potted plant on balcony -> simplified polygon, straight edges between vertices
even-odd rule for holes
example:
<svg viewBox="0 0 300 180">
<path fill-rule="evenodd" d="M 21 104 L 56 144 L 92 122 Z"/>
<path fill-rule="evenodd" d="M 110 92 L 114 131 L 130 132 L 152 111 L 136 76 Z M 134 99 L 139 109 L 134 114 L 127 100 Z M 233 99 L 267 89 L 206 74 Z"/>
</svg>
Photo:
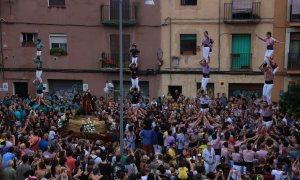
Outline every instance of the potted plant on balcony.
<svg viewBox="0 0 300 180">
<path fill-rule="evenodd" d="M 22 43 L 22 47 L 35 47 L 35 43 L 31 40 L 27 40 L 29 41 L 23 41 Z"/>
<path fill-rule="evenodd" d="M 59 56 L 66 55 L 66 52 L 61 48 L 51 48 L 50 51 L 50 55 L 52 55 Z"/>
</svg>

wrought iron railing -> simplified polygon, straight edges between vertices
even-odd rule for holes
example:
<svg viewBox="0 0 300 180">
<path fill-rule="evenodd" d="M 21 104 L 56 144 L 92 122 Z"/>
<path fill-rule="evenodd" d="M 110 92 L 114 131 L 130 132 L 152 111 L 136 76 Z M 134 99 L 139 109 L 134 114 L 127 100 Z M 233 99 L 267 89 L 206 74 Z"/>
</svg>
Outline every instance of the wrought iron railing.
<svg viewBox="0 0 300 180">
<path fill-rule="evenodd" d="M 101 58 L 101 62 L 102 66 L 100 67 L 105 68 L 120 68 L 119 59 L 119 54 L 117 53 L 114 54 L 102 53 Z M 128 67 L 131 61 L 130 60 L 130 54 L 123 54 L 123 66 L 124 68 Z"/>
<path fill-rule="evenodd" d="M 244 6 L 242 5 L 237 6 L 232 3 L 225 3 L 224 6 L 224 22 L 231 23 L 244 23 L 251 22 L 249 23 L 259 22 L 260 20 L 260 9 L 261 3 L 259 2 L 253 2 L 252 4 L 248 4 Z"/>
<path fill-rule="evenodd" d="M 102 24 L 107 25 L 113 25 L 115 26 L 119 24 L 119 5 L 101 5 L 100 11 L 101 15 L 100 20 Z M 136 16 L 137 10 L 137 6 L 131 5 L 127 4 L 129 5 L 124 4 L 126 5 L 123 5 L 123 13 L 122 15 L 123 25 L 135 25 L 137 22 L 137 14 Z"/>
<path fill-rule="evenodd" d="M 250 53 L 234 53 L 232 54 L 231 55 L 231 69 L 234 70 L 250 70 L 251 68 L 251 64 L 252 54 Z"/>
<path fill-rule="evenodd" d="M 293 22 L 300 22 L 300 5 L 291 5 L 290 8 L 290 21 Z"/>
</svg>

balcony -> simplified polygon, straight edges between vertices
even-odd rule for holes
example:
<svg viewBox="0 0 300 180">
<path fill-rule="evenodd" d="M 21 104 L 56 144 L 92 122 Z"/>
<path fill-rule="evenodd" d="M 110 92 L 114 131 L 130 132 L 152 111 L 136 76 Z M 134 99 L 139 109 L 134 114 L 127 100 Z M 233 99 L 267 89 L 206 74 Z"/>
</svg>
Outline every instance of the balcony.
<svg viewBox="0 0 300 180">
<path fill-rule="evenodd" d="M 288 56 L 288 69 L 287 67 L 288 71 L 292 72 L 295 71 L 296 71 L 300 73 L 300 53 L 289 53 Z"/>
<path fill-rule="evenodd" d="M 290 22 L 300 22 L 300 4 L 292 4 L 290 7 Z"/>
<path fill-rule="evenodd" d="M 224 6 L 224 22 L 230 24 L 234 24 L 253 23 L 259 23 L 261 18 L 260 17 L 260 9 L 261 3 L 259 2 L 253 2 L 248 0 L 245 2 L 236 1 L 232 1 L 236 3 L 225 3 Z"/>
<path fill-rule="evenodd" d="M 114 54 L 102 53 L 100 63 L 101 61 L 101 67 L 104 68 L 108 68 L 113 69 L 120 68 L 119 59 L 119 54 L 117 53 Z M 130 59 L 130 54 L 123 54 L 123 67 L 126 68 L 128 67 L 131 62 Z"/>
<path fill-rule="evenodd" d="M 101 24 L 109 26 L 118 26 L 119 24 L 119 5 L 101 5 L 101 16 L 100 18 Z M 135 26 L 137 23 L 137 6 L 131 5 L 125 5 L 127 4 L 123 5 L 123 12 L 122 16 L 123 22 L 123 26 Z"/>
<path fill-rule="evenodd" d="M 231 70 L 236 71 L 247 71 L 251 70 L 251 62 L 252 54 L 250 53 L 233 53 L 235 54 L 231 54 Z"/>
</svg>

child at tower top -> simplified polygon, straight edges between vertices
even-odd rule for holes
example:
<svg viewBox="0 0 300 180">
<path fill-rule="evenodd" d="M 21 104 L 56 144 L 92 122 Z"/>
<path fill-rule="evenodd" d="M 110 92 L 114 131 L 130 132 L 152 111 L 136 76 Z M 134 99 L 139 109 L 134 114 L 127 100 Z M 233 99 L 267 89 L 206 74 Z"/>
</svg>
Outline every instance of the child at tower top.
<svg viewBox="0 0 300 180">
<path fill-rule="evenodd" d="M 37 39 L 36 46 L 37 49 L 36 54 L 37 57 L 40 57 L 42 52 L 43 44 L 41 43 L 41 39 Z"/>
<path fill-rule="evenodd" d="M 132 61 L 130 62 L 133 64 L 137 64 L 138 56 L 140 52 L 137 48 L 137 47 L 136 43 L 133 43 L 130 49 L 129 48 L 130 52 Z"/>
</svg>

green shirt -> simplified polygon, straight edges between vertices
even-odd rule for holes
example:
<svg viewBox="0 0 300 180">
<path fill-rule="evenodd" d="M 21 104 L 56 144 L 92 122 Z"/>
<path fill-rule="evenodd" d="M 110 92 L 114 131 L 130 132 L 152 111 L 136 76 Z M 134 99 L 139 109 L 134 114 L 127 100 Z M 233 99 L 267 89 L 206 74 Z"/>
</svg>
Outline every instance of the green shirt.
<svg viewBox="0 0 300 180">
<path fill-rule="evenodd" d="M 9 168 L 5 168 L 4 173 L 4 180 L 16 180 L 16 176 L 17 178 L 16 174 L 16 170 L 11 167 L 7 167 Z"/>
</svg>

